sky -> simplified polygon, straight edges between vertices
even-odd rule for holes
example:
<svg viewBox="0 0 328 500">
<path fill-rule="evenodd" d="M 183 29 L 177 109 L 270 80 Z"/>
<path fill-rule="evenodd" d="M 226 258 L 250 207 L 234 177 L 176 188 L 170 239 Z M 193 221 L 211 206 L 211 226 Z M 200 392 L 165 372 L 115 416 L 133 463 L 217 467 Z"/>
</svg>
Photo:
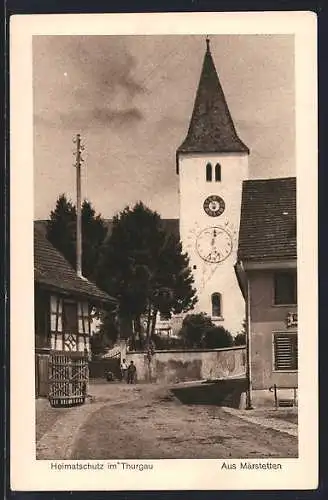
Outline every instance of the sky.
<svg viewBox="0 0 328 500">
<path fill-rule="evenodd" d="M 132 36 L 33 36 L 33 71 L 35 219 L 47 219 L 60 194 L 65 193 L 70 200 L 75 201 L 74 135 L 80 133 L 85 146 L 82 174 L 82 196 L 90 201 L 98 213 L 107 218 L 140 200 L 165 218 L 177 218 L 179 213 L 178 178 L 175 168 L 175 152 L 185 138 L 188 129 L 206 47 L 205 36 L 166 35 Z M 211 52 L 238 135 L 250 149 L 249 166 L 249 178 L 283 177 L 295 175 L 294 37 L 290 35 L 210 35 Z"/>
</svg>

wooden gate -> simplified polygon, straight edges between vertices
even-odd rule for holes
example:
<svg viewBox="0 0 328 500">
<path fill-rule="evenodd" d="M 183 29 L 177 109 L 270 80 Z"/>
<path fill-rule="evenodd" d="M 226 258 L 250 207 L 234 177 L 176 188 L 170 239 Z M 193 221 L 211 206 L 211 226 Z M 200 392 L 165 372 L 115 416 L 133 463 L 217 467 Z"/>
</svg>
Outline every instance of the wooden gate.
<svg viewBox="0 0 328 500">
<path fill-rule="evenodd" d="M 52 407 L 65 407 L 79 405 L 83 404 L 87 395 L 88 373 L 88 357 L 82 352 L 52 351 L 49 360 L 49 400 Z"/>
<path fill-rule="evenodd" d="M 35 391 L 36 397 L 48 397 L 49 391 L 49 354 L 41 353 L 36 353 L 35 358 Z"/>
</svg>

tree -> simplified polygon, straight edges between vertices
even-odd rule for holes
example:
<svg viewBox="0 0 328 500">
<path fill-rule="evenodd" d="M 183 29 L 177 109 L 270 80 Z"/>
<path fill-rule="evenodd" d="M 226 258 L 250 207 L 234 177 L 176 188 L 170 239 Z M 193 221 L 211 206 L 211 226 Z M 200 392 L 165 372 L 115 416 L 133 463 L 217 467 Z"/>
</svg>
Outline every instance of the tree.
<svg viewBox="0 0 328 500">
<path fill-rule="evenodd" d="M 100 214 L 96 215 L 95 209 L 94 209 L 89 201 L 84 200 L 82 206 L 81 214 L 82 224 L 82 270 L 85 277 L 92 279 L 95 275 L 95 271 L 99 257 L 100 248 L 107 234 L 107 230 L 103 219 L 102 219 Z"/>
<path fill-rule="evenodd" d="M 57 200 L 55 209 L 51 213 L 47 226 L 47 236 L 50 242 L 61 252 L 74 268 L 76 268 L 76 207 L 66 198 L 65 194 L 61 194 Z M 100 215 L 96 215 L 95 211 L 90 202 L 84 199 L 81 211 L 82 239 L 82 272 L 84 276 L 90 279 L 94 278 L 94 273 L 99 256 L 99 252 L 107 231 L 103 220 Z"/>
<path fill-rule="evenodd" d="M 230 332 L 225 329 L 221 326 L 216 326 L 208 316 L 204 313 L 200 313 L 196 314 L 190 314 L 185 317 L 183 321 L 179 336 L 183 339 L 186 346 L 192 348 L 218 348 L 229 347 L 233 345 L 233 338 Z"/>
<path fill-rule="evenodd" d="M 73 204 L 67 200 L 65 194 L 61 194 L 57 200 L 55 209 L 51 213 L 47 226 L 47 237 L 52 244 L 63 254 L 70 264 L 74 267 L 76 266 L 76 247 L 75 243 L 76 239 L 76 210 Z"/>
<path fill-rule="evenodd" d="M 163 230 L 160 216 L 139 202 L 131 210 L 128 206 L 119 214 L 113 218 L 112 233 L 103 245 L 102 252 L 97 271 L 97 283 L 105 290 L 119 299 L 119 315 L 130 320 L 132 340 L 138 335 L 140 340 L 148 344 L 155 329 L 156 318 L 158 312 L 169 314 L 190 310 L 194 305 L 196 300 L 192 274 L 190 269 L 188 256 L 182 252 L 181 243 L 177 238 Z M 142 317 L 146 317 L 146 338 L 142 339 L 142 332 L 141 321 Z"/>
<path fill-rule="evenodd" d="M 106 352 L 107 349 L 112 347 L 115 343 L 118 337 L 119 330 L 114 309 L 107 309 L 97 313 L 101 320 L 100 329 L 94 333 L 90 340 L 91 350 L 93 357 L 96 357 Z"/>
</svg>

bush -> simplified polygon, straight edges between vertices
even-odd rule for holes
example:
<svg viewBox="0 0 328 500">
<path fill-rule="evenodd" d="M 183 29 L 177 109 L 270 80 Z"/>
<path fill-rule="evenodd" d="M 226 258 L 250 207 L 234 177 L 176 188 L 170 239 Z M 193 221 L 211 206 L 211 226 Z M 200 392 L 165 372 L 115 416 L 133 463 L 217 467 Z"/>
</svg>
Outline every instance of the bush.
<svg viewBox="0 0 328 500">
<path fill-rule="evenodd" d="M 218 348 L 231 347 L 234 343 L 231 333 L 221 326 L 214 326 L 205 333 L 203 341 L 204 347 L 209 348 Z"/>
<path fill-rule="evenodd" d="M 162 337 L 159 335 L 155 334 L 151 337 L 157 350 L 163 350 L 178 349 L 184 347 L 183 339 L 179 338 Z"/>
<path fill-rule="evenodd" d="M 234 339 L 234 345 L 237 346 L 242 346 L 246 345 L 246 334 L 244 333 L 238 333 Z"/>
<path fill-rule="evenodd" d="M 192 314 L 188 315 L 184 318 L 181 330 L 180 330 L 179 335 L 183 341 L 185 346 L 191 348 L 220 348 L 232 346 L 234 342 L 231 333 L 221 326 L 217 326 L 212 322 L 211 318 L 202 313 L 198 314 Z"/>
<path fill-rule="evenodd" d="M 214 326 L 210 318 L 203 313 L 197 314 L 188 314 L 184 319 L 182 325 L 179 335 L 183 341 L 185 346 L 191 348 L 197 348 L 202 347 L 202 342 L 205 332 L 210 328 Z"/>
</svg>

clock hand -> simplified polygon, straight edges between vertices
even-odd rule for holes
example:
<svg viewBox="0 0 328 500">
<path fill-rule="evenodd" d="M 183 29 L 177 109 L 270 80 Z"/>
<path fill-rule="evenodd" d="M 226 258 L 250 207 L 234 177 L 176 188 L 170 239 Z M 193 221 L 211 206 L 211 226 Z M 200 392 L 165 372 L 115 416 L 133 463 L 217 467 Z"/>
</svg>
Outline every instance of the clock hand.
<svg viewBox="0 0 328 500">
<path fill-rule="evenodd" d="M 216 234 L 216 230 L 214 228 L 213 233 L 213 234 L 211 242 L 211 246 L 213 247 L 215 243 Z"/>
</svg>

